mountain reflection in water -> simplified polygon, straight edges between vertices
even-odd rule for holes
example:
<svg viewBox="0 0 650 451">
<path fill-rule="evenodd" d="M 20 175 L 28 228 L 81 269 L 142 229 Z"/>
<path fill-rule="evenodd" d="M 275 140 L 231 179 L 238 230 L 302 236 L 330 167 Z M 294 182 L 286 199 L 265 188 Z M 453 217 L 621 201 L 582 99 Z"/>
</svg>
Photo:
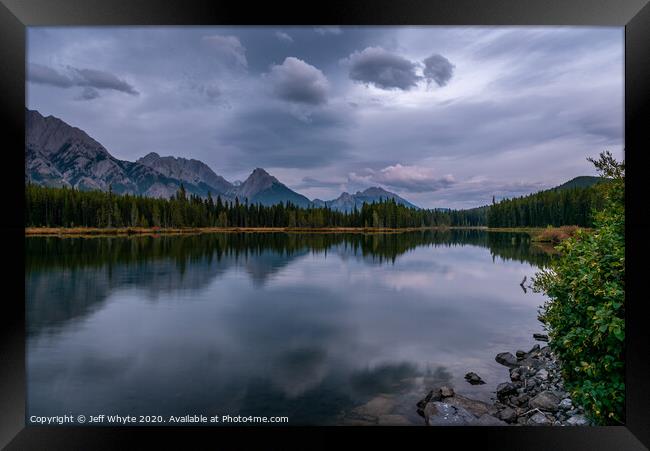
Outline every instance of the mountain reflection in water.
<svg viewBox="0 0 650 451">
<path fill-rule="evenodd" d="M 532 343 L 531 334 L 539 330 L 536 307 L 544 301 L 540 294 L 523 293 L 518 283 L 551 257 L 531 244 L 526 234 L 491 233 L 481 230 L 429 231 L 387 234 L 279 233 L 223 233 L 194 235 L 74 238 L 26 237 L 26 307 L 28 338 L 28 409 L 30 415 L 73 413 L 100 414 L 112 410 L 121 414 L 288 415 L 291 424 L 338 424 L 353 421 L 422 423 L 413 406 L 433 384 L 451 383 L 462 393 L 487 400 L 496 383 L 506 379 L 508 372 L 493 361 L 495 353 Z M 462 379 L 466 371 L 477 371 L 488 384 L 472 387 Z"/>
</svg>

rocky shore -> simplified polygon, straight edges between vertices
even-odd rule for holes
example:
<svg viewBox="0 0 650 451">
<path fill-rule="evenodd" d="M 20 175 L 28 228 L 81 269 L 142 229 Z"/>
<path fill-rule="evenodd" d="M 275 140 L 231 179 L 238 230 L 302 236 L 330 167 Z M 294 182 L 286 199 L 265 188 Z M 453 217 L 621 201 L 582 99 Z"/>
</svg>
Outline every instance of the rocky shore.
<svg viewBox="0 0 650 451">
<path fill-rule="evenodd" d="M 585 426 L 591 424 L 586 417 L 582 408 L 574 405 L 569 394 L 565 391 L 557 359 L 549 347 L 537 344 L 528 351 L 518 350 L 514 355 L 509 352 L 499 353 L 494 359 L 499 363 L 510 368 L 510 381 L 499 384 L 496 388 L 496 399 L 492 404 L 470 399 L 456 393 L 452 388 L 445 386 L 431 390 L 417 405 L 417 413 L 423 417 L 427 425 L 498 425 L 571 426 Z M 471 372 L 465 376 L 468 383 L 479 384 L 483 382 L 478 374 Z M 542 341 L 549 341 L 545 335 L 535 333 L 535 339 Z"/>
</svg>

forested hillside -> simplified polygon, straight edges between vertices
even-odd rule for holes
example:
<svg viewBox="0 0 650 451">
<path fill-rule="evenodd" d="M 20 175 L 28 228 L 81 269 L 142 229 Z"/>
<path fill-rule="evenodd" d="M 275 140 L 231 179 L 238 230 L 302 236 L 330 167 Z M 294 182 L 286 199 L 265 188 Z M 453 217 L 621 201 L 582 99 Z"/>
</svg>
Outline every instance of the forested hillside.
<svg viewBox="0 0 650 451">
<path fill-rule="evenodd" d="M 582 187 L 575 185 L 577 187 L 561 189 L 553 189 L 539 192 L 527 196 L 503 200 L 490 206 L 487 213 L 487 227 L 538 227 L 570 225 L 576 225 L 586 227 L 591 227 L 593 223 L 593 210 L 603 208 L 603 197 L 597 185 Z"/>
<path fill-rule="evenodd" d="M 68 188 L 49 188 L 27 183 L 26 188 L 25 226 L 72 227 L 310 227 L 362 227 L 385 228 L 450 226 L 479 227 L 538 227 L 570 225 L 589 227 L 593 224 L 593 211 L 603 208 L 603 197 L 598 184 L 589 186 L 571 181 L 559 187 L 467 210 L 433 209 L 417 209 L 402 205 L 393 198 L 365 204 L 349 211 L 332 209 L 328 206 L 314 206 L 306 208 L 287 202 L 271 205 L 222 200 L 219 196 L 215 199 L 210 196 L 206 198 L 188 193 L 182 185 L 174 197 L 167 199 L 99 191 L 84 191 Z M 598 178 L 591 178 L 590 182 L 598 182 Z"/>
<path fill-rule="evenodd" d="M 302 208 L 290 203 L 281 203 L 269 206 L 240 203 L 236 198 L 234 202 L 223 202 L 220 197 L 214 199 L 209 195 L 206 199 L 196 195 L 188 195 L 182 185 L 177 194 L 169 199 L 154 198 L 134 195 L 118 195 L 112 192 L 92 191 L 81 191 L 69 188 L 49 188 L 27 183 L 25 190 L 25 223 L 27 227 L 39 226 L 56 227 L 266 227 L 362 227 L 385 228 L 450 226 L 485 226 L 485 216 L 481 209 L 467 210 L 430 210 L 411 208 L 399 204 L 393 199 L 363 205 L 361 209 L 356 208 L 350 212 L 337 211 L 326 207 Z"/>
</svg>

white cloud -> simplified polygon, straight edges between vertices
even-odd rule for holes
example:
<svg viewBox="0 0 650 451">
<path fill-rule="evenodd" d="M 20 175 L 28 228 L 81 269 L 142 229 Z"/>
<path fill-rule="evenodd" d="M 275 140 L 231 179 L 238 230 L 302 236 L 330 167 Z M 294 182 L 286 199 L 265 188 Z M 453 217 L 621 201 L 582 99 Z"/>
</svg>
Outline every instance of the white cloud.
<svg viewBox="0 0 650 451">
<path fill-rule="evenodd" d="M 278 32 L 275 32 L 275 36 L 281 41 L 287 42 L 290 43 L 294 42 L 294 40 L 288 33 L 280 31 L 276 31 Z"/>
<path fill-rule="evenodd" d="M 248 62 L 246 56 L 246 48 L 241 44 L 240 40 L 235 36 L 212 35 L 208 36 L 204 36 L 203 41 L 209 45 L 217 55 L 233 61 L 243 67 L 248 67 Z"/>
</svg>

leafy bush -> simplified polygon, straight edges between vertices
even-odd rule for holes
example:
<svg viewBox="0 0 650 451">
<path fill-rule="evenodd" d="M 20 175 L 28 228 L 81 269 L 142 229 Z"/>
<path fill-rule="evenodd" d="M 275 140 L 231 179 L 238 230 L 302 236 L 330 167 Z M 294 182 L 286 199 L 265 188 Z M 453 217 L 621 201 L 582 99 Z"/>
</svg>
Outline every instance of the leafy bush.
<svg viewBox="0 0 650 451">
<path fill-rule="evenodd" d="M 624 253 L 624 164 L 616 161 L 609 152 L 602 152 L 598 161 L 589 159 L 605 177 L 611 178 L 613 182 L 599 185 L 606 203 L 604 209 L 594 213 L 594 227 L 593 231 L 577 230 L 574 236 L 565 240 L 555 248 L 562 254 L 549 267 L 538 272 L 534 279 L 534 290 L 545 292 L 549 299 L 541 308 L 541 318 L 549 328 L 550 344 L 560 360 L 566 385 L 576 403 L 583 406 L 587 414 L 599 424 L 617 424 L 624 421 L 624 350 L 625 328 L 624 316 L 625 308 L 624 283 L 625 262 Z"/>
</svg>

